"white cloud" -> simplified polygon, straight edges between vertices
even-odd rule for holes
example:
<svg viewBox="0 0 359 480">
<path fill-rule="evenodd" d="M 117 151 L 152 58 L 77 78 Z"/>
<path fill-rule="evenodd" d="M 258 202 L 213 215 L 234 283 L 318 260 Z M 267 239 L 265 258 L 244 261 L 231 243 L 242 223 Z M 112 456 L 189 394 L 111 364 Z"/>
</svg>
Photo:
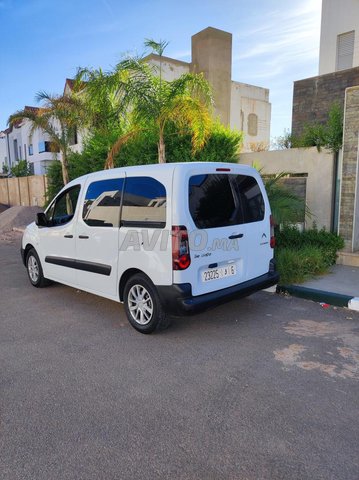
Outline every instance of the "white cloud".
<svg viewBox="0 0 359 480">
<path fill-rule="evenodd" d="M 240 46 L 246 44 L 246 50 L 235 54 L 233 58 L 234 62 L 266 56 L 271 56 L 275 58 L 279 56 L 289 62 L 297 62 L 296 57 L 306 52 L 312 58 L 318 55 L 319 36 L 320 24 L 319 20 L 320 12 L 320 2 L 316 0 L 308 0 L 299 7 L 288 9 L 281 11 L 269 12 L 266 16 L 266 24 L 262 26 L 252 28 L 236 36 L 236 40 Z"/>
</svg>

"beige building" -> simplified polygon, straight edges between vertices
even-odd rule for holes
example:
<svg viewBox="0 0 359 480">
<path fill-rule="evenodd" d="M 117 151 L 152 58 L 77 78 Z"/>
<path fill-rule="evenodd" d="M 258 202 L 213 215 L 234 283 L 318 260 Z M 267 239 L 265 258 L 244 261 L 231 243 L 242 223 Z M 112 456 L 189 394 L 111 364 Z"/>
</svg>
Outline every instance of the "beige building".
<svg viewBox="0 0 359 480">
<path fill-rule="evenodd" d="M 322 7 L 321 31 L 320 44 L 319 75 L 330 73 L 337 71 L 344 70 L 359 66 L 359 0 L 322 0 Z"/>
<path fill-rule="evenodd" d="M 244 151 L 249 151 L 261 144 L 269 145 L 270 139 L 270 128 L 271 106 L 269 102 L 269 90 L 264 88 L 246 84 L 232 80 L 232 34 L 214 28 L 209 27 L 192 36 L 192 51 L 191 62 L 185 62 L 167 57 L 162 57 L 162 73 L 164 78 L 169 81 L 177 78 L 184 73 L 193 72 L 197 73 L 202 72 L 211 84 L 213 89 L 215 104 L 215 115 L 226 125 L 244 132 Z M 160 56 L 152 54 L 147 57 L 148 62 L 153 65 L 160 66 Z"/>
</svg>

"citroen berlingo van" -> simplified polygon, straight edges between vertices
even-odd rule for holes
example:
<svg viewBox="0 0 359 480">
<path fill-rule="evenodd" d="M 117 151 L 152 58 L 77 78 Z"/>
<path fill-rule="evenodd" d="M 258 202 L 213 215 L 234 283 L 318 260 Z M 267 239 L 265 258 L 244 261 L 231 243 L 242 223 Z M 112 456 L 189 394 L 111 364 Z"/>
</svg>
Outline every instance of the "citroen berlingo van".
<svg viewBox="0 0 359 480">
<path fill-rule="evenodd" d="M 278 279 L 273 258 L 274 239 L 270 207 L 263 183 L 258 172 L 251 167 L 237 164 L 196 162 L 164 164 L 119 168 L 97 172 L 73 180 L 63 188 L 44 212 L 37 215 L 36 221 L 28 226 L 23 235 L 21 253 L 31 284 L 35 287 L 43 287 L 51 281 L 59 282 L 124 304 L 128 320 L 134 328 L 143 333 L 150 333 L 167 323 L 168 315 L 178 315 L 199 311 L 237 297 L 244 296 L 276 284 Z"/>
</svg>

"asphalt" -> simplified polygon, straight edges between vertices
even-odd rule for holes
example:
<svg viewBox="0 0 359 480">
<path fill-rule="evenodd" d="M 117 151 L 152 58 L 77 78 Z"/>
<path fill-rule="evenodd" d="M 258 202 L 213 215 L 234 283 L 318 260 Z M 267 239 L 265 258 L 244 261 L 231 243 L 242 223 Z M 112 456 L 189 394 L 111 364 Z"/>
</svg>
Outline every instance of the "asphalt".
<svg viewBox="0 0 359 480">
<path fill-rule="evenodd" d="M 323 309 L 319 304 L 301 299 L 262 292 L 193 317 L 173 319 L 172 327 L 158 334 L 145 337 L 130 327 L 119 304 L 57 284 L 41 290 L 31 287 L 19 257 L 18 245 L 0 244 L 0 480 L 7 480 L 125 480 L 129 479 L 272 480 L 357 480 L 359 476 L 359 313 L 339 308 Z"/>
</svg>

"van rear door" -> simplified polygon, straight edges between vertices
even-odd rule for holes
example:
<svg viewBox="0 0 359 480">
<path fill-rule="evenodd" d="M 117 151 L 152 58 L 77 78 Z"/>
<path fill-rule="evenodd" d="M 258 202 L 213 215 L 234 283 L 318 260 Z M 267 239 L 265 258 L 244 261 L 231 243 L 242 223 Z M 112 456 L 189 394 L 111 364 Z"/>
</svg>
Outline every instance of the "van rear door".
<svg viewBox="0 0 359 480">
<path fill-rule="evenodd" d="M 253 168 L 242 166 L 218 167 L 209 172 L 208 166 L 197 167 L 187 173 L 185 183 L 188 189 L 186 197 L 189 220 L 186 225 L 189 231 L 191 262 L 189 268 L 181 272 L 174 272 L 175 283 L 189 282 L 192 286 L 192 294 L 196 296 L 232 286 L 259 276 L 268 272 L 269 262 L 273 255 L 273 251 L 270 247 L 270 210 L 263 184 L 257 172 Z"/>
</svg>

